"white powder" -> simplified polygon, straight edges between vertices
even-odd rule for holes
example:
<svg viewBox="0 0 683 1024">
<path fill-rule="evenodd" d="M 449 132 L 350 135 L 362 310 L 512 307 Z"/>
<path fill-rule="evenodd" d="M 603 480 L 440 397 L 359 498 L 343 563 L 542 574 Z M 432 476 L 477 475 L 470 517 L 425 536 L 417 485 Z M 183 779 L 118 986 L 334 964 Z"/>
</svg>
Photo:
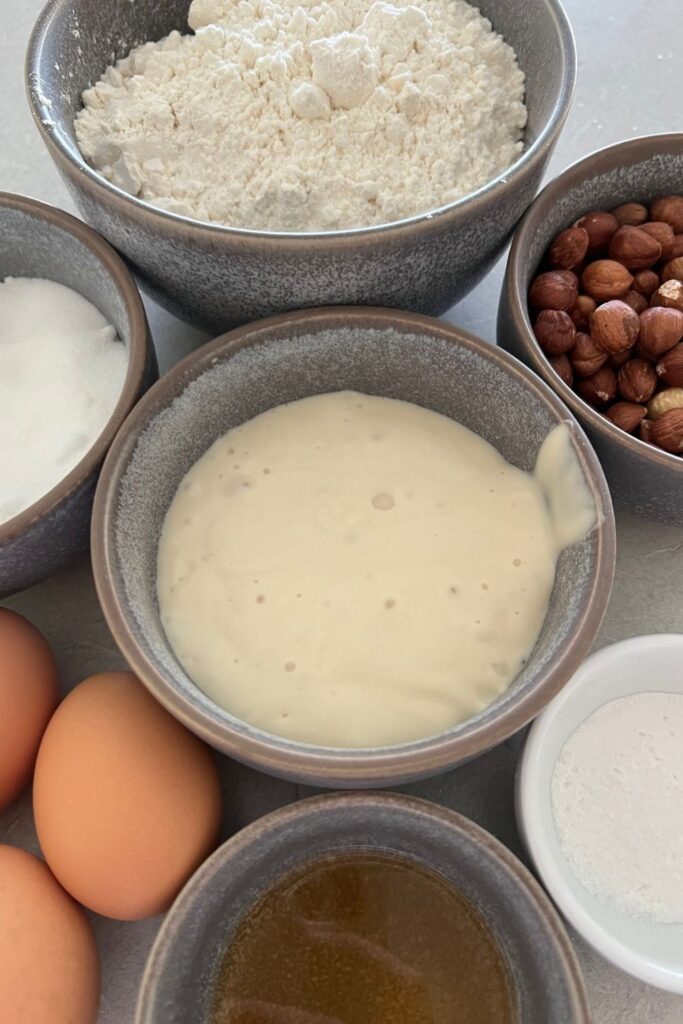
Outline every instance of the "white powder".
<svg viewBox="0 0 683 1024">
<path fill-rule="evenodd" d="M 526 117 L 523 76 L 512 50 L 473 6 L 459 0 L 398 0 L 394 3 L 355 0 L 194 0 L 188 13 L 193 36 L 174 32 L 162 41 L 144 44 L 108 70 L 97 84 L 83 94 L 84 107 L 76 119 L 76 133 L 83 155 L 112 183 L 167 210 L 202 220 L 240 227 L 290 231 L 339 229 L 384 223 L 433 209 L 474 191 L 504 171 L 520 154 Z"/>
<path fill-rule="evenodd" d="M 608 702 L 583 722 L 566 743 L 554 768 L 551 785 L 554 820 L 563 850 L 583 886 L 596 897 L 609 902 L 624 914 L 665 923 L 683 922 L 683 694 L 646 692 Z"/>
<path fill-rule="evenodd" d="M 120 396 L 128 365 L 127 349 L 117 338 L 115 330 L 91 303 L 67 287 L 42 279 L 8 278 L 0 284 L 0 432 L 0 524 L 8 520 L 42 497 L 74 468 L 102 432 Z"/>
</svg>

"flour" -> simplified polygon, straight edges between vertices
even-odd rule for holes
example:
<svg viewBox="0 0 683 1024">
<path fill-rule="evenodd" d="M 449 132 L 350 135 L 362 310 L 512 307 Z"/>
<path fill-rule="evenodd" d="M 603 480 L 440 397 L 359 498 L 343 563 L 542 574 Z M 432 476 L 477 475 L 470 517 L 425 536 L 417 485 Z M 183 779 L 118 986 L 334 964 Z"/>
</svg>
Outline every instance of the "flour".
<svg viewBox="0 0 683 1024">
<path fill-rule="evenodd" d="M 98 83 L 85 92 L 75 128 L 84 157 L 113 184 L 167 211 L 228 226 L 288 231 L 333 230 L 384 223 L 432 210 L 474 191 L 504 171 L 521 153 L 526 111 L 523 103 L 524 77 L 512 50 L 473 6 L 459 0 L 399 0 L 395 3 L 341 0 L 193 0 L 188 21 L 195 34 L 172 33 L 160 42 L 148 42 L 108 69 Z"/>
<path fill-rule="evenodd" d="M 554 820 L 562 848 L 583 886 L 596 897 L 608 902 L 627 915 L 667 923 L 683 922 L 683 694 L 656 692 L 645 692 L 607 702 L 582 723 L 567 741 L 554 768 L 551 785 Z"/>
</svg>

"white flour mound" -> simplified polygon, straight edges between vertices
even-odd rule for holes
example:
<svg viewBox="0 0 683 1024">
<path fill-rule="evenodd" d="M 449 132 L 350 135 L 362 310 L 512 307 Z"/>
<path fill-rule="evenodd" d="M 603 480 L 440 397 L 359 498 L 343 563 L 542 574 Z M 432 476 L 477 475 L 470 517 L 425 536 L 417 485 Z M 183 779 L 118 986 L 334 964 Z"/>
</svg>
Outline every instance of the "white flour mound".
<svg viewBox="0 0 683 1024">
<path fill-rule="evenodd" d="M 505 170 L 520 154 L 526 117 L 523 76 L 513 51 L 474 7 L 460 0 L 398 0 L 394 3 L 343 0 L 194 0 L 188 15 L 193 34 L 171 33 L 166 39 L 141 46 L 107 70 L 99 82 L 83 94 L 84 107 L 76 119 L 76 135 L 85 158 L 112 183 L 168 211 L 228 226 L 289 231 L 332 230 L 384 223 L 429 210 L 469 194 Z"/>
</svg>

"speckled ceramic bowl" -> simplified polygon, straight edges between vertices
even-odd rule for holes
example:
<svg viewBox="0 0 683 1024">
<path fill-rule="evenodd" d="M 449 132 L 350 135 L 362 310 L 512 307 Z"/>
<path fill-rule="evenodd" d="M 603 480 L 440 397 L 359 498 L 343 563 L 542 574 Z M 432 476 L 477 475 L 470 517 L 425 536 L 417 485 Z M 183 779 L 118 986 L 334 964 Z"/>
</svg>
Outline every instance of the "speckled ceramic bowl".
<svg viewBox="0 0 683 1024">
<path fill-rule="evenodd" d="M 441 313 L 476 285 L 500 253 L 512 229 L 532 199 L 569 108 L 575 80 L 575 50 L 571 31 L 558 0 L 524 0 L 523 4 L 500 0 L 481 0 L 476 4 L 515 49 L 527 78 L 528 124 L 525 153 L 503 175 L 464 200 L 388 226 L 323 234 L 289 234 L 234 229 L 208 225 L 162 211 L 112 186 L 85 163 L 76 144 L 73 124 L 83 90 L 98 80 L 109 63 L 143 41 L 160 39 L 174 29 L 186 31 L 189 0 L 111 0 L 106 4 L 83 0 L 50 0 L 36 25 L 29 48 L 27 68 L 29 95 L 35 119 L 50 153 L 86 219 L 128 257 L 145 285 L 171 312 L 217 331 L 282 310 L 340 303 L 392 306 Z"/>
<path fill-rule="evenodd" d="M 495 838 L 463 816 L 427 802 L 393 794 L 346 795 L 311 798 L 265 816 L 225 843 L 200 868 L 177 899 L 162 926 L 148 960 L 137 1007 L 136 1024 L 209 1024 L 220 960 L 240 920 L 261 894 L 291 869 L 335 852 L 357 849 L 383 851 L 416 861 L 438 872 L 479 909 L 505 957 L 514 989 L 518 1024 L 588 1024 L 590 1018 L 579 965 L 562 923 L 549 900 L 524 866 Z"/>
<path fill-rule="evenodd" d="M 318 785 L 342 787 L 394 784 L 440 772 L 497 744 L 527 723 L 560 688 L 586 655 L 597 632 L 609 596 L 614 568 L 615 534 L 609 494 L 595 454 L 559 399 L 528 370 L 500 350 L 451 326 L 415 314 L 357 308 L 332 308 L 287 314 L 245 327 L 219 338 L 181 362 L 150 391 L 130 416 L 107 457 L 95 502 L 92 540 L 95 581 L 105 616 L 126 660 L 160 701 L 186 725 L 223 752 L 270 773 Z M 590 537 L 562 553 L 545 625 L 524 670 L 506 692 L 481 714 L 438 736 L 403 745 L 363 750 L 321 748 L 273 736 L 235 718 L 202 694 L 183 671 L 170 648 L 161 625 L 156 598 L 157 545 L 163 520 L 178 484 L 195 461 L 224 431 L 274 406 L 313 394 L 347 389 L 408 400 L 453 417 L 488 440 L 513 464 L 530 471 L 544 437 L 557 422 L 571 420 L 574 448 L 598 509 L 600 524 Z"/>
<path fill-rule="evenodd" d="M 585 402 L 554 373 L 534 336 L 528 312 L 527 292 L 543 254 L 554 235 L 591 209 L 609 209 L 628 200 L 652 201 L 656 196 L 683 192 L 683 133 L 636 138 L 596 152 L 571 167 L 550 183 L 532 204 L 515 234 L 507 267 L 498 320 L 498 343 L 523 360 L 555 390 L 580 421 L 596 449 L 608 479 L 615 503 L 631 512 L 683 526 L 683 458 L 649 445 L 622 431 Z"/>
<path fill-rule="evenodd" d="M 157 375 L 156 360 L 142 303 L 134 280 L 115 251 L 91 229 L 70 215 L 29 198 L 0 192 L 0 281 L 8 276 L 45 277 L 72 288 L 91 301 L 116 328 L 130 355 L 121 396 L 106 426 L 86 455 L 57 486 L 20 514 L 0 525 L 0 597 L 23 589 L 65 566 L 77 553 L 87 549 L 92 505 L 98 472 L 111 440 L 137 399 Z"/>
</svg>

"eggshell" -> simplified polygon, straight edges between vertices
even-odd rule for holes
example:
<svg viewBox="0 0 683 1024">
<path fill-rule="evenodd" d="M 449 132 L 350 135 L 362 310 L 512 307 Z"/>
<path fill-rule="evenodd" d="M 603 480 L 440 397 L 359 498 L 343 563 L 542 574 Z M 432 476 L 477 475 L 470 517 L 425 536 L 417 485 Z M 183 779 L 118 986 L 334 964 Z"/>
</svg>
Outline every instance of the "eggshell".
<svg viewBox="0 0 683 1024">
<path fill-rule="evenodd" d="M 208 748 L 161 707 L 131 672 L 112 672 L 87 678 L 66 697 L 51 720 L 40 747 L 34 778 L 34 815 L 40 843 L 49 866 L 65 889 L 81 903 L 100 914 L 127 921 L 151 916 L 167 909 L 188 877 L 212 850 L 218 839 L 221 817 L 221 790 L 216 766 Z"/>
<path fill-rule="evenodd" d="M 22 849 L 0 844 L 0 1021 L 15 1024 L 94 1024 L 97 1018 L 100 990 L 100 973 L 97 949 L 92 930 L 82 911 L 59 885 L 43 861 Z"/>
<path fill-rule="evenodd" d="M 5 608 L 0 608 L 0 810 L 9 804 L 29 781 L 43 733 L 58 700 L 57 668 L 47 642 L 35 626 L 18 614 Z"/>
</svg>

